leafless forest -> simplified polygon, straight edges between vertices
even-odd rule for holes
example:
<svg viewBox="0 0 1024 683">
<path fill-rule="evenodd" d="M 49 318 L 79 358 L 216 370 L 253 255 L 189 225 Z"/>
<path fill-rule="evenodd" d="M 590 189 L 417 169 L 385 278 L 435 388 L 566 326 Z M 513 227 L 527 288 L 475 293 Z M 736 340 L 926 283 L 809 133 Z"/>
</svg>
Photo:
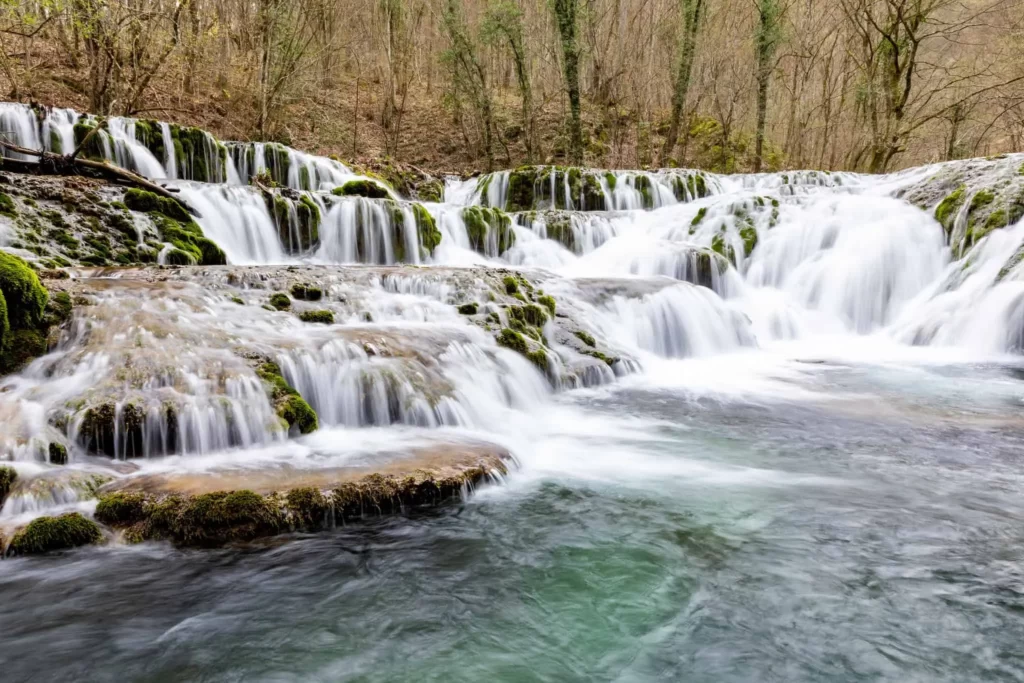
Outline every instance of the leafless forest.
<svg viewBox="0 0 1024 683">
<path fill-rule="evenodd" d="M 604 167 L 694 166 L 723 172 L 804 167 L 884 171 L 926 162 L 1024 150 L 1024 3 L 1019 0 L 199 0 L 1 0 L 0 81 L 5 99 L 201 125 L 224 138 L 277 140 L 345 159 L 393 159 L 433 170 L 466 172 L 530 163 L 570 163 Z"/>
</svg>

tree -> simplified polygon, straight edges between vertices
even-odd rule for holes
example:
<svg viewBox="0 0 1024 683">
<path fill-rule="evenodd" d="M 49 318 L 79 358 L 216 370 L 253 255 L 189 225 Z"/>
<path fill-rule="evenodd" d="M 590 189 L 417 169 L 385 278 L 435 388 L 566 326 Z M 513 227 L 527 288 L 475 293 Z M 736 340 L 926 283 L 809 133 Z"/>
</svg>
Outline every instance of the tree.
<svg viewBox="0 0 1024 683">
<path fill-rule="evenodd" d="M 580 87 L 579 83 L 580 51 L 577 33 L 577 19 L 579 7 L 579 0 L 551 0 L 551 5 L 553 10 L 560 39 L 563 73 L 570 106 L 569 138 L 568 161 L 574 165 L 583 165 L 583 137 L 582 132 Z"/>
<path fill-rule="evenodd" d="M 696 51 L 696 45 L 702 13 L 703 0 L 680 0 L 680 34 L 677 67 L 672 96 L 672 106 L 668 129 L 662 150 L 661 161 L 664 166 L 671 157 L 677 143 L 681 119 L 690 87 L 693 64 Z"/>
<path fill-rule="evenodd" d="M 533 163 L 536 143 L 533 108 L 533 97 L 524 36 L 522 9 L 512 0 L 495 0 L 488 7 L 482 31 L 485 42 L 492 44 L 502 43 L 506 45 L 513 62 L 522 104 L 522 120 L 525 150 L 527 163 Z"/>
<path fill-rule="evenodd" d="M 763 164 L 763 152 L 770 80 L 774 69 L 774 60 L 781 36 L 781 26 L 783 15 L 783 9 L 780 4 L 780 0 L 757 0 L 758 22 L 755 37 L 756 59 L 756 75 L 757 91 L 754 172 L 760 172 Z"/>
<path fill-rule="evenodd" d="M 487 171 L 494 169 L 492 103 L 485 71 L 477 56 L 474 44 L 470 38 L 467 25 L 461 11 L 460 0 L 446 0 L 442 16 L 443 26 L 450 43 L 450 47 L 443 57 L 449 67 L 455 97 L 459 98 L 462 93 L 466 93 L 480 118 L 481 135 L 483 140 L 483 148 L 487 161 Z"/>
</svg>

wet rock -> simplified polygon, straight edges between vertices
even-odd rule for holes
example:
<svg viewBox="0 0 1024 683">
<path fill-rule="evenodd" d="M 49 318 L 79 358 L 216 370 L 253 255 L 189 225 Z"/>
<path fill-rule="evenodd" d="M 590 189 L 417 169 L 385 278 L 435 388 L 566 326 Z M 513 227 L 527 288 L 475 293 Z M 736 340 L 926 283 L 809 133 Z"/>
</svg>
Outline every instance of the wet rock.
<svg viewBox="0 0 1024 683">
<path fill-rule="evenodd" d="M 6 550 L 10 555 L 30 555 L 68 549 L 100 542 L 102 534 L 97 524 L 78 513 L 67 513 L 56 517 L 43 517 L 35 519 L 25 527 L 14 534 Z"/>
<path fill-rule="evenodd" d="M 502 449 L 486 444 L 448 443 L 414 450 L 374 466 L 315 469 L 282 468 L 251 470 L 226 470 L 173 474 L 144 474 L 126 477 L 103 487 L 95 515 L 100 522 L 125 531 L 129 540 L 167 539 L 179 545 L 207 547 L 298 530 L 316 530 L 347 522 L 384 515 L 404 513 L 458 499 L 465 489 L 507 472 L 512 456 Z"/>
<path fill-rule="evenodd" d="M 9 466 L 0 466 L 0 507 L 1 509 L 12 488 L 17 478 L 17 471 L 13 468 Z"/>
<path fill-rule="evenodd" d="M 956 258 L 960 258 L 975 244 L 991 231 L 1012 225 L 1024 217 L 1024 174 L 1019 173 L 1024 161 L 1024 154 L 1009 154 L 996 158 L 955 161 L 939 165 L 933 174 L 900 190 L 897 195 L 933 215 L 942 226 Z"/>
</svg>

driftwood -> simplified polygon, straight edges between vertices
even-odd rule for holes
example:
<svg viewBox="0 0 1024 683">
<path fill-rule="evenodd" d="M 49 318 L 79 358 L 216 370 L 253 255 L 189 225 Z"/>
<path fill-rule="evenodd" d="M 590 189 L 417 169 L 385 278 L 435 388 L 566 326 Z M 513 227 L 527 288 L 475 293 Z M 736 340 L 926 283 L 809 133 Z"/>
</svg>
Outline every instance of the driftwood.
<svg viewBox="0 0 1024 683">
<path fill-rule="evenodd" d="M 3 167 L 26 173 L 37 173 L 47 175 L 95 175 L 116 182 L 126 183 L 177 202 L 192 215 L 200 217 L 199 213 L 180 197 L 176 188 L 170 188 L 159 185 L 135 173 L 112 165 L 104 161 L 98 161 L 76 157 L 99 127 L 92 130 L 71 155 L 65 155 L 25 148 L 0 139 L 0 149 L 20 154 L 40 158 L 38 163 L 2 158 Z"/>
</svg>

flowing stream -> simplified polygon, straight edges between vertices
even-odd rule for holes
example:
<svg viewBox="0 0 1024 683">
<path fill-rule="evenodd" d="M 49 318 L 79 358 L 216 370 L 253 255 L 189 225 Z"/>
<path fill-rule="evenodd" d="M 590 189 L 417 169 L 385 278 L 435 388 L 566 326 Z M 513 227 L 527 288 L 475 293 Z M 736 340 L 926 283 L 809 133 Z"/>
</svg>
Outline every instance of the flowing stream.
<svg viewBox="0 0 1024 683">
<path fill-rule="evenodd" d="M 427 204 L 443 237 L 433 255 L 417 251 L 409 207 L 401 220 L 378 200 L 333 197 L 325 191 L 356 176 L 335 161 L 303 156 L 319 187 L 291 180 L 322 208 L 321 243 L 301 254 L 288 246 L 266 204 L 242 181 L 263 156 L 232 150 L 222 184 L 178 180 L 174 159 L 152 159 L 152 175 L 178 184 L 232 264 L 307 268 L 330 274 L 336 325 L 316 329 L 258 305 L 266 293 L 232 281 L 244 308 L 211 289 L 212 280 L 182 275 L 165 299 L 113 282 L 97 305 L 92 327 L 1 385 L 0 416 L 30 436 L 6 444 L 20 474 L 45 470 L 34 435 L 48 434 L 47 415 L 87 391 L 113 383 L 125 356 L 145 347 L 139 400 L 182 406 L 181 435 L 169 446 L 159 413 L 150 413 L 144 448 L 125 454 L 144 471 L 188 471 L 220 466 L 265 467 L 309 461 L 343 463 L 400 444 L 430 443 L 441 437 L 483 439 L 511 450 L 519 464 L 499 485 L 482 487 L 453 507 L 220 550 L 180 550 L 164 544 L 112 545 L 0 562 L 0 654 L 4 680 L 519 681 L 1024 681 L 1024 414 L 1024 282 L 1008 259 L 1024 245 L 1024 221 L 991 233 L 956 260 L 935 218 L 898 197 L 901 189 L 932 175 L 936 166 L 880 177 L 812 172 L 707 178 L 704 196 L 674 193 L 675 174 L 616 172 L 601 176 L 607 211 L 581 211 L 568 186 L 551 185 L 544 196 L 561 211 L 512 214 L 513 245 L 500 253 L 474 244 L 464 208 L 507 203 L 508 173 L 481 182 L 448 180 L 444 202 Z M 535 274 L 563 309 L 621 358 L 555 381 L 451 306 L 455 297 L 480 298 L 482 273 L 496 266 Z M 320 415 L 320 431 L 291 439 L 265 417 L 272 409 L 248 370 L 226 352 L 225 339 L 268 355 Z M 69 508 L 89 512 L 95 503 L 70 493 L 46 499 L 9 498 L 0 518 L 27 520 Z M 90 466 L 72 416 L 68 426 L 73 468 Z M 579 354 L 552 344 L 552 367 L 569 376 Z M 110 150 L 111 158 L 145 173 L 125 143 Z M 700 260 L 714 249 L 730 255 L 699 278 Z M 163 337 L 159 321 L 170 314 L 187 324 Z M 369 351 L 375 343 L 403 349 L 389 357 Z M 122 125 L 111 128 L 111 140 L 134 136 Z M 422 268 L 387 268 L 400 260 Z"/>
</svg>

